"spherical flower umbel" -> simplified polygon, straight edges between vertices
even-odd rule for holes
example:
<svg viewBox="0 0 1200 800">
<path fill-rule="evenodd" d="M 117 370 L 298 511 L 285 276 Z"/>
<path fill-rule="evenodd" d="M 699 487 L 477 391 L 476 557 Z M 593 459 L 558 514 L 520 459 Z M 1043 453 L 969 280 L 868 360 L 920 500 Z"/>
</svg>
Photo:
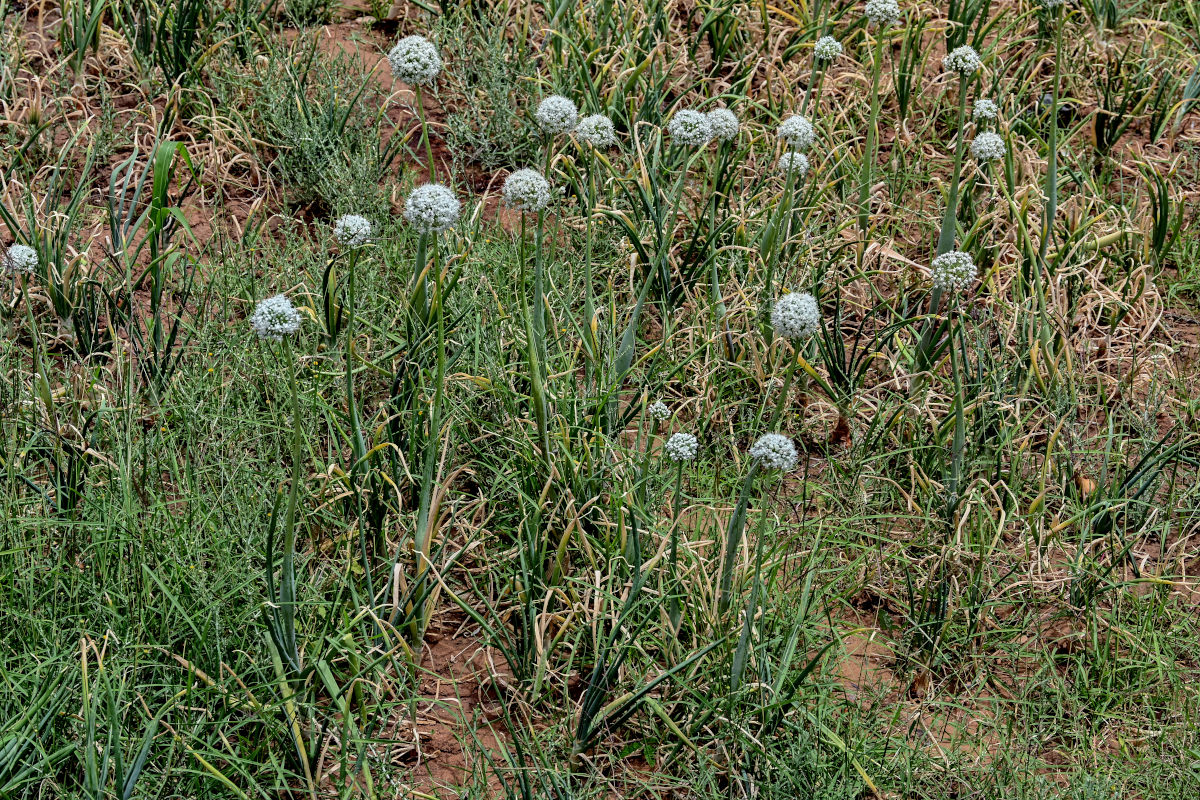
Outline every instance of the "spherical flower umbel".
<svg viewBox="0 0 1200 800">
<path fill-rule="evenodd" d="M 442 61 L 435 45 L 424 37 L 414 35 L 400 39 L 387 55 L 393 77 L 413 86 L 433 85 L 442 68 Z"/>
<path fill-rule="evenodd" d="M 538 106 L 535 115 L 536 121 L 544 133 L 551 135 L 565 134 L 574 129 L 578 120 L 578 111 L 574 102 L 562 95 L 552 95 L 543 99 Z"/>
<path fill-rule="evenodd" d="M 550 184 L 540 173 L 532 169 L 526 168 L 512 172 L 505 181 L 502 192 L 505 203 L 516 210 L 526 212 L 537 212 L 543 210 L 549 204 L 551 197 Z"/>
<path fill-rule="evenodd" d="M 977 122 L 984 120 L 990 121 L 997 119 L 999 113 L 999 109 L 996 103 L 990 99 L 981 98 L 976 101 L 973 108 L 972 115 L 973 120 Z"/>
<path fill-rule="evenodd" d="M 260 301 L 250 318 L 251 328 L 260 339 L 278 342 L 299 330 L 302 318 L 299 312 L 285 295 L 280 294 Z"/>
<path fill-rule="evenodd" d="M 713 138 L 723 141 L 729 141 L 736 137 L 740 129 L 740 123 L 737 116 L 730 110 L 726 108 L 718 108 L 707 113 L 707 117 L 711 130 Z"/>
<path fill-rule="evenodd" d="M 815 139 L 815 131 L 810 121 L 802 115 L 793 115 L 785 120 L 778 128 L 778 135 L 786 144 L 794 149 L 802 151 L 808 150 L 812 145 Z"/>
<path fill-rule="evenodd" d="M 334 236 L 342 246 L 350 248 L 358 248 L 363 246 L 371 240 L 372 234 L 372 226 L 369 220 L 362 216 L 354 214 L 346 214 L 337 219 L 334 225 Z"/>
<path fill-rule="evenodd" d="M 661 401 L 657 401 L 649 406 L 648 411 L 649 415 L 654 419 L 661 422 L 670 418 L 671 414 L 670 410 L 665 403 Z"/>
<path fill-rule="evenodd" d="M 676 144 L 691 147 L 701 147 L 707 144 L 713 137 L 712 126 L 707 115 L 701 112 L 691 109 L 684 109 L 675 113 L 668 124 L 667 131 Z"/>
<path fill-rule="evenodd" d="M 867 0 L 864 9 L 864 14 L 870 23 L 878 27 L 887 27 L 895 24 L 901 19 L 901 11 L 897 0 Z"/>
<path fill-rule="evenodd" d="M 810 167 L 810 162 L 808 158 L 804 153 L 794 152 L 787 152 L 781 155 L 778 162 L 780 171 L 786 174 L 793 174 L 797 180 L 803 180 L 805 177 Z"/>
<path fill-rule="evenodd" d="M 955 72 L 965 77 L 974 74 L 982 65 L 981 59 L 976 50 L 968 45 L 963 45 L 949 52 L 942 61 L 944 70 Z"/>
<path fill-rule="evenodd" d="M 814 45 L 813 54 L 816 61 L 831 62 L 843 53 L 843 47 L 841 43 L 832 36 L 827 35 L 819 38 Z"/>
<path fill-rule="evenodd" d="M 617 141 L 613 124 L 610 119 L 601 114 L 587 116 L 580 120 L 575 130 L 575 136 L 580 140 L 599 150 L 606 150 L 616 145 Z"/>
<path fill-rule="evenodd" d="M 28 273 L 34 272 L 39 263 L 38 252 L 34 248 L 21 244 L 13 244 L 8 249 L 3 259 L 3 270 L 9 274 Z"/>
<path fill-rule="evenodd" d="M 687 462 L 695 459 L 698 451 L 698 442 L 695 436 L 687 433 L 677 432 L 668 439 L 664 446 L 664 452 L 669 459 L 676 462 Z"/>
<path fill-rule="evenodd" d="M 1054 10 L 1065 4 L 1066 0 L 1039 0 L 1039 4 L 1044 8 L 1048 10 Z"/>
<path fill-rule="evenodd" d="M 814 295 L 804 292 L 792 292 L 784 295 L 775 302 L 771 312 L 771 324 L 776 334 L 783 338 L 794 340 L 807 338 L 818 332 L 820 321 L 820 311 Z"/>
<path fill-rule="evenodd" d="M 457 223 L 461 209 L 461 203 L 450 188 L 440 184 L 424 184 L 413 189 L 405 204 L 404 213 L 405 218 L 420 234 L 440 233 L 450 229 Z"/>
<path fill-rule="evenodd" d="M 931 265 L 931 272 L 933 287 L 940 290 L 961 292 L 973 283 L 977 275 L 977 269 L 971 256 L 967 253 L 955 250 L 935 257 Z"/>
<path fill-rule="evenodd" d="M 798 458 L 795 446 L 791 439 L 783 435 L 774 433 L 768 433 L 760 437 L 750 448 L 749 455 L 763 468 L 768 469 L 791 470 L 795 465 Z"/>
<path fill-rule="evenodd" d="M 981 133 L 971 142 L 970 149 L 973 157 L 981 162 L 996 161 L 1003 159 L 1006 152 L 1006 146 L 1003 137 L 994 132 L 986 131 Z"/>
</svg>

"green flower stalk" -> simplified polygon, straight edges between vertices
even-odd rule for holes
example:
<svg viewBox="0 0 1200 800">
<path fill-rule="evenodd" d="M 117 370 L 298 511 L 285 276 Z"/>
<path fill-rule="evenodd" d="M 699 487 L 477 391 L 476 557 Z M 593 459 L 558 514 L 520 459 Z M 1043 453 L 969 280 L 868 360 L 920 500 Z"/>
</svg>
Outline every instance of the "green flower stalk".
<svg viewBox="0 0 1200 800">
<path fill-rule="evenodd" d="M 429 409 L 428 433 L 424 449 L 421 488 L 414 536 L 415 576 L 412 596 L 415 604 L 410 617 L 410 636 L 413 641 L 420 641 L 430 613 L 425 604 L 427 576 L 432 545 L 433 523 L 431 516 L 434 494 L 434 475 L 437 455 L 440 450 L 441 413 L 444 403 L 446 356 L 444 318 L 443 273 L 439 257 L 438 234 L 447 232 L 457 224 L 461 213 L 461 204 L 450 187 L 438 184 L 425 184 L 414 189 L 406 202 L 404 213 L 406 221 L 419 233 L 417 256 L 414 271 L 413 301 L 424 325 L 436 325 L 436 372 L 434 380 L 434 397 Z M 427 297 L 431 273 L 433 277 L 433 297 Z M 393 622 L 400 611 L 393 608 L 392 618 Z M 398 551 L 393 560 L 393 566 L 400 556 Z"/>
<path fill-rule="evenodd" d="M 678 633 L 682 613 L 680 597 L 678 590 L 678 541 L 682 500 L 682 476 L 685 465 L 695 459 L 698 451 L 698 443 L 696 437 L 690 434 L 679 432 L 674 434 L 668 439 L 663 448 L 665 456 L 676 464 L 670 533 L 670 545 L 668 559 L 668 618 L 673 632 Z"/>
<path fill-rule="evenodd" d="M 694 160 L 703 154 L 699 148 L 712 139 L 711 126 L 705 114 L 685 111 L 678 112 L 667 129 L 677 143 L 672 148 L 696 148 L 686 157 L 669 198 L 667 215 L 659 220 L 660 237 L 655 262 L 648 271 L 639 292 L 630 319 L 623 332 L 614 366 L 613 387 L 619 387 L 632 365 L 635 349 L 636 337 L 644 304 L 656 276 L 663 277 L 665 292 L 668 260 L 677 215 L 687 175 Z M 610 413 L 615 409 L 615 393 L 610 405 Z"/>
<path fill-rule="evenodd" d="M 880 111 L 880 78 L 882 70 L 884 34 L 885 25 L 880 24 L 875 36 L 872 61 L 872 83 L 870 112 L 867 128 L 867 139 L 864 151 L 859 192 L 858 224 L 860 236 L 858 256 L 858 265 L 861 270 L 865 255 L 870 217 L 870 189 L 872 184 L 874 167 L 877 157 L 877 128 Z"/>
<path fill-rule="evenodd" d="M 598 114 L 584 117 L 575 128 L 574 133 L 583 150 L 582 158 L 585 175 L 585 246 L 584 269 L 585 294 L 583 327 L 588 361 L 585 371 L 585 387 L 591 387 L 593 364 L 599 356 L 599 345 L 596 335 L 596 316 L 593 292 L 593 258 L 594 216 L 598 194 L 595 170 L 601 153 L 615 146 L 617 142 L 613 124 L 607 117 Z"/>
<path fill-rule="evenodd" d="M 544 218 L 543 213 L 551 198 L 550 184 L 541 174 L 531 169 L 521 169 L 511 174 L 505 181 L 502 194 L 505 203 L 521 213 L 519 251 L 521 270 L 521 281 L 518 291 L 527 342 L 527 362 L 530 373 L 531 400 L 538 429 L 539 442 L 547 471 L 552 467 L 549 434 L 549 412 L 545 389 L 544 361 L 545 347 L 545 305 L 543 295 L 541 254 Z M 537 219 L 532 310 L 525 297 L 528 263 L 526 225 L 526 218 L 529 213 L 537 214 Z"/>
<path fill-rule="evenodd" d="M 943 58 L 943 68 L 959 75 L 959 101 L 957 119 L 954 164 L 934 261 L 934 272 L 935 278 L 930 296 L 929 312 L 931 317 L 925 324 L 916 352 L 916 370 L 922 374 L 932 367 L 944 323 L 935 317 L 941 305 L 943 294 L 952 285 L 937 279 L 939 262 L 945 261 L 947 255 L 954 251 L 957 228 L 957 212 L 960 187 L 962 162 L 967 143 L 966 116 L 968 89 L 981 65 L 981 59 L 971 47 L 965 46 L 956 49 Z M 914 384 L 914 390 L 923 387 L 924 381 L 919 379 Z"/>
<path fill-rule="evenodd" d="M 720 579 L 719 612 L 723 616 L 729 607 L 732 591 L 733 569 L 745 530 L 750 495 L 759 470 L 775 470 L 786 472 L 794 468 L 798 459 L 796 448 L 791 439 L 778 433 L 767 433 L 760 437 L 748 451 L 751 461 L 751 465 L 743 484 L 737 505 L 728 525 Z"/>
<path fill-rule="evenodd" d="M 825 76 L 831 63 L 843 53 L 843 46 L 832 36 L 824 35 L 814 44 L 810 72 L 810 77 L 801 106 L 802 111 L 807 114 L 820 109 L 821 92 Z"/>
<path fill-rule="evenodd" d="M 278 591 L 274 585 L 274 534 L 277 517 L 272 513 L 267 552 L 267 573 L 268 591 L 275 604 L 269 611 L 268 629 L 277 648 L 293 670 L 298 672 L 302 669 L 295 631 L 295 607 L 296 601 L 294 560 L 296 519 L 302 470 L 302 453 L 303 430 L 300 422 L 299 399 L 295 363 L 290 339 L 300 328 L 302 317 L 285 295 L 278 295 L 261 301 L 249 319 L 251 328 L 261 341 L 282 344 L 291 397 L 292 417 L 292 460 L 291 481 L 283 525 L 283 554 Z"/>
<path fill-rule="evenodd" d="M 1039 255 L 1039 266 L 1044 271 L 1047 266 L 1046 256 L 1053 234 L 1053 224 L 1058 202 L 1057 191 L 1057 155 L 1058 111 L 1060 95 L 1062 48 L 1062 32 L 1063 26 L 1062 13 L 1063 3 L 1042 1 L 1050 9 L 1055 27 L 1055 65 L 1050 112 L 1050 129 L 1048 141 L 1048 158 L 1045 190 L 1046 200 L 1043 217 Z"/>
<path fill-rule="evenodd" d="M 771 322 L 774 335 L 791 342 L 794 352 L 787 365 L 783 385 L 767 427 L 773 432 L 777 432 L 782 422 L 796 369 L 804 358 L 804 352 L 811 338 L 818 332 L 820 325 L 820 310 L 815 298 L 811 294 L 803 292 L 791 292 L 776 301 L 771 311 Z M 808 373 L 802 373 L 803 379 Z"/>
<path fill-rule="evenodd" d="M 436 170 L 424 105 L 423 87 L 434 86 L 442 68 L 442 61 L 435 45 L 426 38 L 419 36 L 408 36 L 398 41 L 387 55 L 391 71 L 395 78 L 412 86 L 416 94 L 417 110 L 421 127 L 421 138 L 426 153 L 427 165 L 430 181 L 436 180 Z"/>
</svg>

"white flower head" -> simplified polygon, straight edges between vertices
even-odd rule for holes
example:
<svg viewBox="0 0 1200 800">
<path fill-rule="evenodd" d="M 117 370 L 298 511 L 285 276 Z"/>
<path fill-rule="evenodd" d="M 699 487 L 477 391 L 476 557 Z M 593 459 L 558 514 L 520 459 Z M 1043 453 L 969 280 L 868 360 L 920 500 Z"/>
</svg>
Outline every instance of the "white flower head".
<svg viewBox="0 0 1200 800">
<path fill-rule="evenodd" d="M 578 120 L 578 111 L 574 102 L 562 95 L 550 95 L 540 102 L 535 113 L 536 121 L 543 132 L 552 136 L 567 133 L 574 129 Z"/>
<path fill-rule="evenodd" d="M 762 468 L 789 471 L 795 466 L 798 459 L 796 448 L 791 439 L 784 435 L 773 433 L 768 433 L 760 437 L 749 449 L 749 454 Z"/>
<path fill-rule="evenodd" d="M 967 253 L 955 250 L 940 255 L 933 259 L 931 266 L 932 281 L 934 288 L 944 291 L 952 291 L 961 292 L 973 283 L 977 275 L 977 269 L 971 256 Z"/>
<path fill-rule="evenodd" d="M 667 128 L 668 133 L 675 142 L 681 145 L 691 147 L 704 147 L 713 137 L 712 125 L 707 115 L 701 112 L 691 109 L 684 109 L 675 113 L 669 122 Z"/>
<path fill-rule="evenodd" d="M 945 70 L 955 72 L 965 77 L 973 74 L 982 66 L 981 58 L 975 49 L 967 45 L 963 45 L 954 49 L 945 56 L 942 63 Z"/>
<path fill-rule="evenodd" d="M 695 436 L 687 433 L 677 432 L 668 439 L 664 446 L 664 452 L 669 459 L 676 462 L 685 462 L 694 460 L 698 452 L 698 442 Z"/>
<path fill-rule="evenodd" d="M 337 219 L 334 225 L 334 235 L 338 242 L 345 247 L 352 248 L 362 247 L 372 239 L 372 226 L 369 220 L 362 216 L 354 214 L 346 214 Z"/>
<path fill-rule="evenodd" d="M 797 180 L 803 180 L 805 177 L 810 167 L 810 162 L 807 156 L 803 153 L 791 151 L 780 156 L 778 164 L 780 171 L 786 174 L 790 173 L 794 174 Z"/>
<path fill-rule="evenodd" d="M 250 318 L 251 328 L 260 339 L 280 342 L 286 336 L 293 334 L 299 330 L 302 318 L 300 313 L 287 296 L 281 294 L 263 300 L 259 302 Z"/>
<path fill-rule="evenodd" d="M 808 150 L 812 145 L 815 139 L 815 132 L 812 124 L 807 118 L 801 115 L 793 115 L 785 120 L 779 127 L 777 131 L 779 137 L 789 146 L 796 150 L 803 151 Z"/>
<path fill-rule="evenodd" d="M 435 45 L 423 36 L 413 35 L 399 40 L 389 52 L 387 57 L 394 77 L 413 86 L 433 85 L 442 68 L 442 60 Z"/>
<path fill-rule="evenodd" d="M 832 61 L 838 57 L 843 53 L 843 47 L 841 43 L 832 36 L 828 35 L 819 38 L 814 45 L 813 54 L 815 59 L 819 61 L 826 62 Z"/>
<path fill-rule="evenodd" d="M 461 203 L 450 188 L 441 184 L 424 184 L 413 189 L 405 203 L 404 214 L 406 220 L 421 234 L 440 233 L 450 229 L 457 223 L 461 210 Z"/>
<path fill-rule="evenodd" d="M 972 115 L 973 120 L 977 122 L 984 120 L 990 121 L 998 119 L 999 109 L 996 103 L 989 99 L 981 98 L 976 101 L 973 108 Z"/>
<path fill-rule="evenodd" d="M 34 248 L 21 244 L 13 244 L 7 250 L 2 260 L 3 270 L 9 274 L 30 273 L 36 269 L 39 263 L 38 253 Z"/>
<path fill-rule="evenodd" d="M 1066 0 L 1038 0 L 1039 4 L 1046 10 L 1054 10 L 1065 4 Z"/>
<path fill-rule="evenodd" d="M 820 323 L 820 311 L 814 295 L 804 292 L 792 292 L 783 295 L 775 303 L 771 312 L 771 324 L 776 334 L 783 338 L 794 340 L 809 338 L 818 331 Z"/>
<path fill-rule="evenodd" d="M 661 422 L 670 418 L 671 414 L 670 410 L 666 404 L 661 401 L 657 401 L 649 406 L 648 411 L 649 415 L 654 419 Z"/>
<path fill-rule="evenodd" d="M 1006 153 L 1006 145 L 1003 137 L 994 132 L 986 131 L 981 133 L 971 142 L 970 149 L 973 157 L 982 162 L 995 161 L 1003 159 Z"/>
<path fill-rule="evenodd" d="M 617 141 L 613 124 L 610 119 L 601 114 L 588 115 L 580 120 L 575 130 L 575 134 L 578 139 L 590 145 L 598 150 L 606 150 L 616 145 Z"/>
<path fill-rule="evenodd" d="M 533 169 L 525 168 L 511 173 L 504 183 L 502 192 L 505 203 L 516 210 L 526 212 L 538 212 L 547 207 L 551 199 L 550 183 L 540 173 Z"/>
<path fill-rule="evenodd" d="M 870 23 L 878 27 L 883 28 L 896 24 L 901 19 L 901 10 L 896 0 L 867 0 L 864 9 L 864 14 Z"/>
<path fill-rule="evenodd" d="M 717 108 L 706 114 L 712 133 L 713 138 L 723 141 L 729 141 L 736 137 L 740 129 L 740 123 L 738 117 L 730 110 L 726 108 Z"/>
</svg>

